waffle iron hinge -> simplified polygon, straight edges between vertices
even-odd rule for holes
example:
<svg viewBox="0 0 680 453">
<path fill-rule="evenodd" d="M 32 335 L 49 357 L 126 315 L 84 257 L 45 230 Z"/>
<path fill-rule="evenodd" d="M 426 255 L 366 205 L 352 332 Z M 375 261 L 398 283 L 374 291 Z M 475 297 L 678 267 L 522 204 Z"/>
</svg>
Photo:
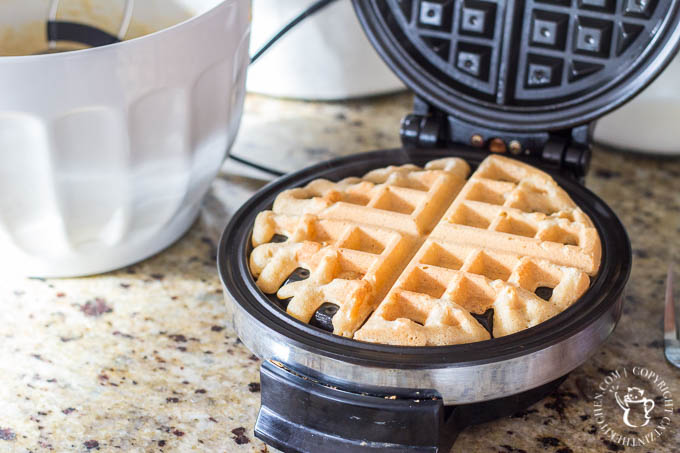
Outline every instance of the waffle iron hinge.
<svg viewBox="0 0 680 453">
<path fill-rule="evenodd" d="M 428 104 L 416 97 L 414 103 L 414 112 L 403 118 L 400 129 L 400 133 L 403 146 L 409 148 L 440 148 L 458 145 L 477 148 L 486 152 L 507 153 L 538 167 L 558 172 L 582 181 L 589 167 L 591 154 L 589 142 L 593 131 L 590 123 L 567 130 L 533 133 L 526 133 L 501 131 L 469 124 L 457 118 L 431 108 Z"/>
</svg>

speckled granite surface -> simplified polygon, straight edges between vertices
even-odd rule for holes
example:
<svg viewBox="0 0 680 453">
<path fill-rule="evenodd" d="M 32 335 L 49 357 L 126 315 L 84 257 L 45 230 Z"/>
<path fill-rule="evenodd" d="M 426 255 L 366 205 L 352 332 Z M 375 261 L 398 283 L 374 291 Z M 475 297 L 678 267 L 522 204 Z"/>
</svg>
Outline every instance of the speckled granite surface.
<svg viewBox="0 0 680 453">
<path fill-rule="evenodd" d="M 215 238 L 229 212 L 266 178 L 228 163 L 213 187 L 200 221 L 178 243 L 156 257 L 113 273 L 88 278 L 59 280 L 0 280 L 0 452 L 9 451 L 271 451 L 252 434 L 259 403 L 258 361 L 225 327 L 222 292 L 215 268 Z M 558 392 L 518 415 L 464 430 L 454 447 L 455 452 L 512 452 L 651 451 L 663 453 L 680 452 L 680 404 L 676 403 L 671 427 L 661 440 L 645 448 L 622 447 L 606 441 L 595 429 L 591 406 L 596 387 L 607 371 L 640 363 L 663 376 L 680 402 L 680 372 L 666 364 L 662 352 L 662 299 L 665 270 L 672 249 L 680 257 L 680 160 L 663 161 L 597 150 L 587 184 L 619 213 L 631 236 L 635 258 L 622 321 L 608 343 L 591 360 L 571 374 Z M 315 104 L 250 97 L 236 151 L 285 170 L 337 155 L 398 145 L 397 126 L 410 104 L 408 95 L 345 103 Z"/>
</svg>

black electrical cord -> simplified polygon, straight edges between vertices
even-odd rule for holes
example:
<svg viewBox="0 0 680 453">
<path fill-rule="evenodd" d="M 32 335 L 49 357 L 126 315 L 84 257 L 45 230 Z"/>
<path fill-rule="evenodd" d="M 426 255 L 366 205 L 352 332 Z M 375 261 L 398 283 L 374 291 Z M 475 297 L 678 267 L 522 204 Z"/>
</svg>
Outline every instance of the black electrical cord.
<svg viewBox="0 0 680 453">
<path fill-rule="evenodd" d="M 251 65 L 260 57 L 276 42 L 289 31 L 301 22 L 308 17 L 321 10 L 336 0 L 318 0 L 312 4 L 304 11 L 289 22 L 277 33 L 268 41 L 251 57 L 250 62 Z M 264 172 L 269 173 L 275 176 L 281 176 L 285 174 L 284 172 L 261 165 L 239 157 L 229 154 L 229 157 L 235 161 Z"/>
<path fill-rule="evenodd" d="M 282 176 L 286 173 L 264 166 L 258 164 L 236 156 L 230 154 L 230 158 L 235 161 L 240 163 L 251 167 L 264 172 L 271 174 L 275 176 Z"/>
</svg>

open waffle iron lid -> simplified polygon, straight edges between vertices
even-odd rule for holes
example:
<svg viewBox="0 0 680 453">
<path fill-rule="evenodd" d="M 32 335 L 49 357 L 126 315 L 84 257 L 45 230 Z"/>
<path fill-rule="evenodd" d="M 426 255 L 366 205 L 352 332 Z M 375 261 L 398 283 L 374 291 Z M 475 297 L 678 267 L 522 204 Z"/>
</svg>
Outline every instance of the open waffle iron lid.
<svg viewBox="0 0 680 453">
<path fill-rule="evenodd" d="M 674 56 L 680 37 L 680 2 L 676 0 L 530 0 L 515 2 L 476 0 L 354 0 L 355 9 L 369 38 L 382 57 L 403 82 L 431 107 L 453 117 L 464 124 L 510 132 L 516 136 L 572 128 L 592 121 L 627 101 L 648 85 Z M 452 142 L 467 143 L 469 139 L 453 131 Z"/>
</svg>

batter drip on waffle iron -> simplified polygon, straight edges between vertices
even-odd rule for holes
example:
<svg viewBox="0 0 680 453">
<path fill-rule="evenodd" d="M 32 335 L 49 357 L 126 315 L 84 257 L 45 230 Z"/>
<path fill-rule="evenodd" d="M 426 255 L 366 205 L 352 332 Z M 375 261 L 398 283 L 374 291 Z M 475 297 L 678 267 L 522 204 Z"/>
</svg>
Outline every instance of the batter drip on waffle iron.
<svg viewBox="0 0 680 453">
<path fill-rule="evenodd" d="M 337 183 L 318 179 L 301 188 L 284 191 L 276 198 L 272 211 L 261 212 L 255 220 L 250 268 L 261 291 L 287 301 L 286 312 L 306 323 L 325 302 L 339 306 L 332 319 L 333 333 L 365 341 L 402 345 L 441 345 L 467 343 L 507 335 L 535 325 L 566 309 L 586 291 L 600 264 L 601 244 L 596 230 L 590 220 L 550 176 L 533 167 L 508 158 L 494 155 L 488 157 L 468 180 L 469 166 L 460 158 L 447 158 L 429 162 L 424 169 L 411 165 L 374 170 L 361 178 L 348 178 Z M 309 269 L 309 278 L 283 284 L 297 268 Z M 491 326 L 479 321 L 490 308 L 494 311 Z M 271 242 L 276 234 L 287 237 L 284 242 Z"/>
</svg>

